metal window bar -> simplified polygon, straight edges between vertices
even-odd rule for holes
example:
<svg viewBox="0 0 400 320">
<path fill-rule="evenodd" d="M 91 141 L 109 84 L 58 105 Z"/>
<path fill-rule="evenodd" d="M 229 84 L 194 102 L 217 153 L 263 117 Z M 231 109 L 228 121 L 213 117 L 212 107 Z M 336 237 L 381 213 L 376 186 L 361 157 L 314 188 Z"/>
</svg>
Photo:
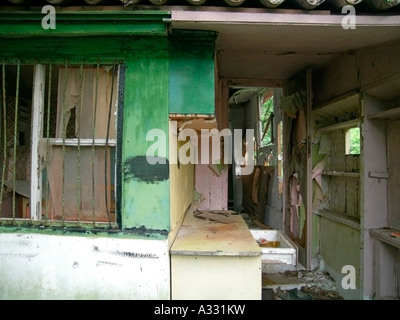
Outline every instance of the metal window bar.
<svg viewBox="0 0 400 320">
<path fill-rule="evenodd" d="M 87 158 L 82 158 L 81 148 L 91 146 L 91 207 L 93 228 L 96 228 L 96 223 L 100 221 L 108 222 L 109 228 L 112 228 L 111 222 L 110 206 L 112 205 L 109 194 L 112 190 L 112 185 L 109 180 L 110 172 L 110 146 L 115 146 L 115 140 L 110 141 L 110 133 L 112 109 L 116 98 L 115 91 L 116 78 L 118 70 L 116 64 L 103 66 L 98 62 L 93 73 L 89 72 L 91 76 L 87 78 L 88 74 L 84 73 L 86 67 L 83 62 L 79 66 L 79 79 L 77 85 L 77 101 L 74 107 L 76 117 L 75 121 L 74 134 L 75 138 L 70 138 L 71 134 L 68 123 L 73 120 L 67 118 L 67 108 L 66 97 L 68 93 L 65 83 L 62 89 L 63 93 L 62 116 L 63 120 L 62 127 L 62 139 L 56 138 L 49 141 L 50 145 L 54 146 L 59 145 L 59 140 L 62 140 L 62 154 L 63 172 L 62 191 L 63 221 L 66 221 L 66 192 L 70 192 L 65 188 L 65 175 L 68 174 L 65 164 L 66 158 L 66 153 L 70 147 L 75 147 L 77 152 L 76 177 L 76 187 L 77 201 L 76 206 L 78 218 L 78 222 L 82 221 L 81 216 L 83 205 L 87 208 L 88 198 L 83 202 L 82 195 L 82 183 L 86 183 L 88 180 L 82 181 L 82 161 L 87 161 Z M 96 159 L 99 159 L 99 150 L 98 146 L 104 147 L 104 209 L 99 207 L 99 193 L 102 188 L 99 184 L 98 177 L 99 179 L 98 170 L 102 169 L 98 167 Z M 81 136 L 82 120 L 83 108 L 90 108 L 92 111 L 91 136 L 90 143 L 86 136 Z M 99 87 L 100 76 L 104 76 L 104 70 L 112 70 L 106 85 L 111 92 L 107 93 L 107 101 L 102 97 L 104 89 Z M 85 91 L 84 87 L 90 79 L 93 79 L 94 92 L 90 104 L 84 98 L 83 94 L 92 94 L 89 92 Z M 101 138 L 97 138 L 97 132 L 100 119 L 104 119 L 104 125 L 107 125 L 105 133 L 105 139 Z M 64 77 L 65 82 L 68 82 L 67 75 L 71 76 L 70 71 L 74 69 L 78 73 L 77 66 L 71 65 L 66 65 L 64 70 L 66 74 Z M 98 118 L 98 111 L 100 99 L 102 103 L 102 118 Z M 97 214 L 102 212 L 107 216 L 101 215 L 100 220 Z M 85 109 L 85 113 L 90 112 L 89 109 Z M 104 85 L 104 78 L 102 78 L 102 85 Z M 68 209 L 72 205 L 69 202 Z M 86 222 L 88 217 L 86 214 L 85 220 Z M 100 75 L 100 67 L 102 72 Z M 87 132 L 87 129 L 82 132 Z"/>
<path fill-rule="evenodd" d="M 113 68 L 110 99 L 108 116 L 107 127 L 106 136 L 105 157 L 105 203 L 109 227 L 111 230 L 111 225 L 110 214 L 108 206 L 108 192 L 107 188 L 108 184 L 107 180 L 108 172 L 108 165 L 107 161 L 108 157 L 108 142 L 109 138 L 110 124 L 112 108 L 114 90 L 114 85 L 116 72 L 116 68 L 115 63 L 113 67 Z"/>
<path fill-rule="evenodd" d="M 109 135 L 113 125 L 113 136 L 116 128 L 116 114 L 113 109 L 118 103 L 119 68 L 118 63 L 103 65 L 99 62 L 95 65 L 86 65 L 82 62 L 78 65 L 72 65 L 67 61 L 61 65 L 43 64 L 28 65 L 21 70 L 21 61 L 9 65 L 4 59 L 1 66 L 0 111 L 0 130 L 3 134 L 0 144 L 4 144 L 3 149 L 3 161 L 0 168 L 1 177 L 0 196 L 0 218 L 12 217 L 12 224 L 20 217 L 19 196 L 16 192 L 20 177 L 20 169 L 16 163 L 21 152 L 26 151 L 19 149 L 20 114 L 19 108 L 25 96 L 20 98 L 21 90 L 27 93 L 27 82 L 32 89 L 32 101 L 31 149 L 28 153 L 32 163 L 30 179 L 30 219 L 59 223 L 64 227 L 66 222 L 77 222 L 79 226 L 81 221 L 92 222 L 95 229 L 99 222 L 107 222 L 109 228 L 112 228 L 111 212 L 115 214 L 114 208 L 115 204 L 114 199 L 115 181 L 111 182 L 110 178 L 115 179 L 115 170 L 109 166 L 116 165 L 115 152 L 111 153 L 111 148 L 116 149 L 116 137 Z M 73 107 L 75 113 L 71 116 L 66 112 L 71 110 L 71 104 L 67 105 L 67 86 L 72 68 L 76 77 L 71 79 L 78 89 L 78 102 Z M 72 150 L 76 166 L 76 185 L 65 185 L 66 175 L 71 175 L 71 163 L 66 167 L 68 159 L 65 155 Z M 84 107 L 92 116 L 91 127 L 85 127 L 87 132 L 92 132 L 90 137 L 81 134 L 82 125 L 86 126 L 85 119 L 82 115 Z M 12 119 L 6 94 L 9 87 L 15 94 L 15 106 Z M 5 193 L 10 198 L 11 188 L 12 194 L 6 216 L 1 211 Z M 52 189 L 49 172 L 58 172 L 58 188 Z M 57 163 L 51 164 L 52 152 L 57 149 L 59 157 Z M 104 198 L 99 202 L 103 188 L 99 179 L 104 174 Z M 91 168 L 91 174 L 87 170 L 86 179 L 82 180 L 84 169 L 82 160 L 87 168 Z M 82 158 L 82 148 L 91 147 L 91 155 L 85 151 L 86 158 Z M 76 191 L 76 203 L 72 202 L 70 197 L 72 188 Z M 84 103 L 84 93 L 92 95 L 89 103 Z M 58 209 L 50 202 L 50 198 L 60 203 Z M 72 128 L 76 131 L 74 139 L 67 130 Z M 83 201 L 82 185 L 86 184 L 85 200 Z M 85 202 L 85 220 L 80 219 Z M 91 202 L 92 219 L 87 215 L 89 207 Z M 98 165 L 104 161 L 104 173 L 99 173 L 102 168 Z M 98 119 L 98 109 L 101 100 L 101 117 Z M 32 74 L 31 67 L 33 67 L 33 79 L 28 80 L 27 75 Z M 53 81 L 56 74 L 63 83 Z M 92 80 L 93 93 L 87 88 Z M 41 181 L 44 170 L 46 170 L 46 180 Z M 73 213 L 70 208 L 75 205 L 77 212 Z M 104 160 L 99 159 L 104 148 Z M 93 69 L 86 75 L 86 68 Z M 59 73 L 62 67 L 66 73 Z M 28 170 L 28 166 L 24 163 L 24 169 Z M 103 82 L 99 87 L 99 78 Z M 91 200 L 88 193 L 91 189 Z M 107 92 L 103 92 L 106 85 Z M 70 184 L 71 178 L 67 177 Z"/>
<path fill-rule="evenodd" d="M 76 124 L 77 126 L 76 130 L 77 140 L 77 192 L 77 207 L 78 223 L 80 222 L 81 214 L 81 205 L 82 201 L 81 196 L 81 180 L 80 173 L 81 167 L 80 162 L 81 158 L 80 151 L 80 136 L 81 114 L 83 100 L 82 98 L 83 82 L 83 62 L 81 62 L 79 72 L 79 85 L 78 102 L 77 106 L 78 110 L 77 115 L 77 120 Z"/>
<path fill-rule="evenodd" d="M 3 127 L 3 159 L 2 164 L 1 179 L 0 200 L 0 214 L 2 210 L 3 201 L 4 187 L 5 178 L 6 158 L 7 154 L 6 150 L 7 138 L 7 132 L 6 127 L 7 129 L 6 110 L 7 109 L 6 102 L 6 89 L 5 85 L 6 85 L 5 79 L 6 81 L 5 72 L 5 62 L 3 59 L 2 68 L 2 98 L 3 124 L 2 129 Z"/>
<path fill-rule="evenodd" d="M 15 188 L 16 184 L 16 175 L 17 145 L 18 123 L 18 117 L 19 97 L 20 75 L 20 61 L 18 61 L 17 64 L 16 86 L 15 98 L 16 97 L 15 103 L 14 122 L 14 129 L 13 150 L 13 194 L 12 198 L 13 200 L 12 208 L 12 212 L 13 224 L 15 221 L 16 199 L 16 192 Z"/>
<path fill-rule="evenodd" d="M 96 68 L 96 73 L 95 94 L 95 99 L 93 111 L 92 137 L 93 138 L 92 149 L 92 154 L 91 152 L 92 158 L 91 166 L 92 172 L 92 209 L 93 227 L 95 227 L 95 173 L 95 169 L 94 165 L 95 159 L 95 146 L 94 142 L 96 137 L 96 119 L 97 115 L 98 97 L 99 79 L 100 69 L 100 65 L 101 64 L 97 63 Z"/>
<path fill-rule="evenodd" d="M 61 197 L 62 201 L 62 224 L 64 227 L 65 219 L 65 155 L 66 149 L 65 145 L 66 135 L 67 126 L 66 123 L 66 110 L 67 88 L 69 76 L 69 73 L 67 72 L 68 68 L 68 63 L 66 60 L 65 65 L 65 73 L 64 78 L 65 82 L 63 90 L 64 91 L 64 95 L 62 111 L 62 141 L 63 139 L 62 148 L 62 193 Z"/>
</svg>

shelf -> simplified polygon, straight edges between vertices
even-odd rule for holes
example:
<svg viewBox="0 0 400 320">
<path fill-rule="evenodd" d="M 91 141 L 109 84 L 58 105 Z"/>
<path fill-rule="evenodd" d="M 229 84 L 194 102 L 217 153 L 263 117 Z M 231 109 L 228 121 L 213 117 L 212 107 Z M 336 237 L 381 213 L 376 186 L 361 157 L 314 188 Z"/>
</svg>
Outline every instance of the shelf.
<svg viewBox="0 0 400 320">
<path fill-rule="evenodd" d="M 368 115 L 367 118 L 369 120 L 396 120 L 400 119 L 400 107 L 396 108 L 395 108 L 379 112 Z"/>
<path fill-rule="evenodd" d="M 322 133 L 330 132 L 333 131 L 337 130 L 346 129 L 359 126 L 360 122 L 360 118 L 356 118 L 358 119 L 355 119 L 339 123 L 323 127 L 319 128 L 318 131 Z"/>
<path fill-rule="evenodd" d="M 371 229 L 369 232 L 371 236 L 371 237 L 386 243 L 390 245 L 400 249 L 400 239 L 395 237 L 391 237 L 390 235 L 392 231 L 396 231 L 394 229 L 386 228 L 379 228 L 375 229 Z"/>
<path fill-rule="evenodd" d="M 353 91 L 341 96 L 318 105 L 313 108 L 313 113 L 318 115 L 327 116 L 335 116 L 350 112 L 358 112 L 360 108 L 360 96 L 358 92 Z"/>
<path fill-rule="evenodd" d="M 341 223 L 350 227 L 357 230 L 361 230 L 359 219 L 352 217 L 340 212 L 331 211 L 327 210 L 318 210 L 317 214 L 329 220 L 336 222 Z"/>
<path fill-rule="evenodd" d="M 326 170 L 321 173 L 324 175 L 333 176 L 337 176 L 352 177 L 356 178 L 360 177 L 360 173 L 358 172 L 350 172 L 336 171 L 332 171 Z"/>
</svg>

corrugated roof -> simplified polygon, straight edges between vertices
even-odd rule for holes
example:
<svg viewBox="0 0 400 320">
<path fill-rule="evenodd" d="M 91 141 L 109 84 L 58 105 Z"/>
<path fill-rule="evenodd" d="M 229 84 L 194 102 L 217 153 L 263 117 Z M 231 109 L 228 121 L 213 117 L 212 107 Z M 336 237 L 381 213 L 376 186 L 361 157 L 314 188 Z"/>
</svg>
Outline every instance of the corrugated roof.
<svg viewBox="0 0 400 320">
<path fill-rule="evenodd" d="M 329 11 L 340 12 L 345 5 L 352 5 L 358 14 L 379 14 L 384 12 L 386 14 L 400 14 L 400 0 L 3 0 L 1 7 L 7 7 L 7 10 L 20 9 L 28 10 L 32 7 L 42 6 L 48 4 L 61 7 L 76 6 L 89 6 L 97 9 L 101 6 L 113 6 L 114 10 L 119 8 L 122 10 L 131 9 L 135 10 L 143 9 L 143 5 L 148 9 L 158 10 L 162 6 L 185 6 L 202 8 L 207 7 L 228 7 L 241 9 L 242 8 L 263 8 L 267 11 L 288 10 L 302 10 L 309 11 L 317 9 Z"/>
</svg>

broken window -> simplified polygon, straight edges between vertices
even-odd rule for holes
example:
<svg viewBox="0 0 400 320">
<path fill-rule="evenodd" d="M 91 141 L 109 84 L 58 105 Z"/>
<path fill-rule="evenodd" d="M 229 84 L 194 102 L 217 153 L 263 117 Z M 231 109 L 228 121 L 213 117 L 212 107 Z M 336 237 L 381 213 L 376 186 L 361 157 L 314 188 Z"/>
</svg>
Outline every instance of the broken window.
<svg viewBox="0 0 400 320">
<path fill-rule="evenodd" d="M 259 105 L 260 111 L 259 109 L 260 117 L 260 148 L 274 143 L 273 128 L 274 107 L 273 92 L 271 89 L 265 89 L 260 95 Z"/>
<path fill-rule="evenodd" d="M 348 155 L 359 155 L 361 146 L 360 139 L 360 129 L 359 127 L 355 127 L 347 130 L 345 134 L 345 154 Z"/>
<path fill-rule="evenodd" d="M 45 64 L 24 65 L 19 62 L 15 64 L 2 64 L 1 77 L 1 131 L 4 138 L 0 143 L 2 155 L 1 170 L 0 218 L 55 221 L 92 222 L 105 222 L 110 224 L 115 222 L 115 183 L 116 125 L 119 65 L 97 64 L 93 65 Z"/>
</svg>

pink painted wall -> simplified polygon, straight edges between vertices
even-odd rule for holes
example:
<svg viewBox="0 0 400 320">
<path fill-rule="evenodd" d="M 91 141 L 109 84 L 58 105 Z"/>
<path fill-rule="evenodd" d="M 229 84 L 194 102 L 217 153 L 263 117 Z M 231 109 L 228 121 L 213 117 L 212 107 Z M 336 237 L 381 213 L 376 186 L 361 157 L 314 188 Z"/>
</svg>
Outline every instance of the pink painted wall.
<svg viewBox="0 0 400 320">
<path fill-rule="evenodd" d="M 212 171 L 207 164 L 196 164 L 195 167 L 195 185 L 196 191 L 202 194 L 204 198 L 200 203 L 199 210 L 226 210 L 228 205 L 228 170 L 223 171 L 219 177 Z"/>
</svg>

